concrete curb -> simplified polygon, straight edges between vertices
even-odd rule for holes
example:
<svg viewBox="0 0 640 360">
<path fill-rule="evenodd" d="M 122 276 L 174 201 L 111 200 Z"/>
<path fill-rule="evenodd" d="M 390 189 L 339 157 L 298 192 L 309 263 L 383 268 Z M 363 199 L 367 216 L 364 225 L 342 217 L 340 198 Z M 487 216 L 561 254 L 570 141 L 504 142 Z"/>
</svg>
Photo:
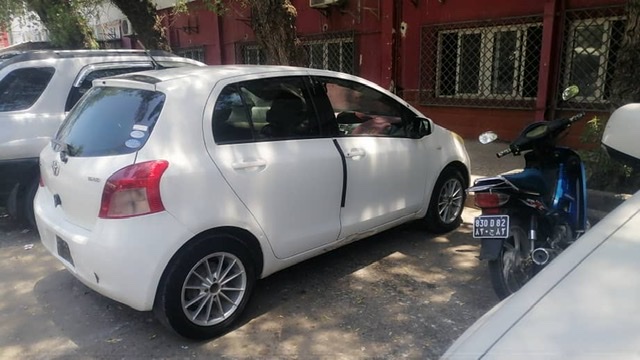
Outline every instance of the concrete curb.
<svg viewBox="0 0 640 360">
<path fill-rule="evenodd" d="M 597 190 L 588 189 L 587 198 L 587 216 L 592 225 L 596 223 L 606 216 L 611 211 L 631 196 L 628 194 L 619 194 Z M 477 208 L 474 203 L 474 194 L 468 194 L 465 204 L 465 207 Z"/>
</svg>

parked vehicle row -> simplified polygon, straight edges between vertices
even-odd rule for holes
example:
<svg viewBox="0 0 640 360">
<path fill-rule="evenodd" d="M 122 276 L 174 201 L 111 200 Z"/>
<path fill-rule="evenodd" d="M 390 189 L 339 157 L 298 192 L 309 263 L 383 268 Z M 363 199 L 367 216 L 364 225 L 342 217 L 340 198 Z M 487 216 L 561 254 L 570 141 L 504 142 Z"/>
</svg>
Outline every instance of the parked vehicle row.
<svg viewBox="0 0 640 360">
<path fill-rule="evenodd" d="M 35 201 L 36 220 L 43 244 L 81 281 L 102 294 L 140 311 L 154 310 L 160 319 L 183 336 L 202 339 L 219 335 L 234 326 L 250 298 L 256 280 L 324 252 L 406 222 L 420 220 L 437 233 L 455 229 L 460 223 L 469 176 L 469 160 L 461 138 L 423 116 L 406 102 L 369 81 L 345 74 L 302 68 L 259 66 L 205 66 L 142 72 L 95 80 L 91 89 L 70 112 L 56 134 L 40 155 L 41 182 Z"/>
</svg>

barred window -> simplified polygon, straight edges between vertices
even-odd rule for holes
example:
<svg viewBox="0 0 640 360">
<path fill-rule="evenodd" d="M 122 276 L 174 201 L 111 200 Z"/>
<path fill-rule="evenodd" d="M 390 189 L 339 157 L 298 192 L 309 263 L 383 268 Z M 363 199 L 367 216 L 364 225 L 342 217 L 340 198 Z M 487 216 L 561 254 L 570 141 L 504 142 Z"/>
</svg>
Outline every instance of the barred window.
<svg viewBox="0 0 640 360">
<path fill-rule="evenodd" d="M 566 60 L 566 66 L 563 78 L 565 86 L 576 84 L 580 89 L 580 94 L 572 101 L 583 102 L 604 102 L 609 99 L 611 85 L 617 52 L 620 47 L 623 36 L 625 24 L 623 19 L 619 18 L 576 19 L 571 22 L 567 33 Z"/>
<path fill-rule="evenodd" d="M 307 55 L 308 67 L 343 72 L 353 74 L 354 72 L 353 66 L 354 60 L 354 46 L 352 38 L 345 38 L 341 39 L 332 39 L 314 40 L 304 41 L 303 46 Z"/>
<path fill-rule="evenodd" d="M 243 47 L 242 51 L 243 59 L 243 63 L 245 64 L 262 65 L 266 64 L 266 55 L 264 49 L 263 49 L 257 45 L 248 45 Z"/>
<path fill-rule="evenodd" d="M 354 37 L 352 33 L 343 33 L 324 33 L 320 35 L 307 36 L 301 39 L 302 45 L 306 55 L 307 66 L 311 68 L 325 69 L 353 74 L 355 74 L 354 63 L 355 52 Z M 254 42 L 248 43 L 236 43 L 236 55 L 240 63 L 245 64 L 263 65 L 267 63 L 266 54 L 264 49 Z"/>
<path fill-rule="evenodd" d="M 176 54 L 180 56 L 198 61 L 205 63 L 204 49 L 201 47 L 197 48 L 179 49 L 175 51 Z"/>
<path fill-rule="evenodd" d="M 542 44 L 542 25 L 538 23 L 519 25 L 447 30 L 438 32 L 437 76 L 436 97 L 493 99 L 520 99 L 535 98 L 537 91 L 540 52 Z"/>
</svg>

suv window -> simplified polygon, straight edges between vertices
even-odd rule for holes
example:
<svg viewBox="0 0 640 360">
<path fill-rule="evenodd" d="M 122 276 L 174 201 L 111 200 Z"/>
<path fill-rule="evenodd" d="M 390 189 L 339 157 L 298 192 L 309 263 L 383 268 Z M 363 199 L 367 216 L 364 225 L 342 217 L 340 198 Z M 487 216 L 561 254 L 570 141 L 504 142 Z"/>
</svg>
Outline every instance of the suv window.
<svg viewBox="0 0 640 360">
<path fill-rule="evenodd" d="M 60 128 L 56 137 L 58 141 L 67 145 L 68 156 L 87 157 L 126 154 L 138 151 L 146 142 L 150 135 L 164 105 L 165 97 L 163 93 L 146 90 L 111 87 L 97 87 L 90 90 L 87 94 L 69 114 Z"/>
<path fill-rule="evenodd" d="M 69 111 L 78 101 L 92 86 L 92 81 L 96 79 L 113 76 L 129 73 L 147 70 L 151 70 L 151 65 L 147 66 L 130 67 L 118 68 L 108 68 L 96 70 L 88 73 L 81 82 L 79 86 L 74 86 L 72 87 L 65 106 L 65 111 Z"/>
<path fill-rule="evenodd" d="M 0 81 L 0 111 L 16 111 L 28 109 L 35 103 L 44 91 L 49 83 L 55 71 L 53 67 L 44 67 L 40 68 L 24 68 L 13 70 Z"/>
<path fill-rule="evenodd" d="M 217 144 L 236 142 L 243 142 L 255 140 L 278 140 L 308 138 L 321 136 L 317 116 L 304 80 L 298 77 L 282 77 L 278 78 L 266 78 L 229 85 L 223 89 L 216 102 L 213 118 L 213 126 L 214 138 Z"/>
<path fill-rule="evenodd" d="M 345 136 L 377 136 L 408 137 L 409 132 L 406 123 L 403 119 L 410 111 L 393 99 L 382 93 L 358 83 L 347 80 L 321 77 L 317 79 L 323 86 L 334 112 L 338 124 L 340 135 Z"/>
</svg>

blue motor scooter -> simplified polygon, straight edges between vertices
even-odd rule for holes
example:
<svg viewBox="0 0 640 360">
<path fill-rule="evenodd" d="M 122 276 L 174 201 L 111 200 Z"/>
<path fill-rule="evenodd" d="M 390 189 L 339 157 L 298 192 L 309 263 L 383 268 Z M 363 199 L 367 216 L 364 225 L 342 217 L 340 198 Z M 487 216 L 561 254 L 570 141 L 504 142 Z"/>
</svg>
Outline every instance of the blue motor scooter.
<svg viewBox="0 0 640 360">
<path fill-rule="evenodd" d="M 502 299 L 515 292 L 563 250 L 588 229 L 586 213 L 586 185 L 584 164 L 577 152 L 565 147 L 559 147 L 556 143 L 561 134 L 575 122 L 583 118 L 584 112 L 570 118 L 538 122 L 528 125 L 508 148 L 496 154 L 498 158 L 511 154 L 515 156 L 525 153 L 525 168 L 520 172 L 478 179 L 467 191 L 475 194 L 475 204 L 482 210 L 482 214 L 473 220 L 473 237 L 481 240 L 480 260 L 488 260 L 492 284 L 497 295 Z M 480 135 L 481 143 L 487 143 L 497 139 L 497 135 L 491 131 Z M 563 91 L 563 99 L 568 99 L 577 95 L 579 88 L 572 86 Z"/>
</svg>

